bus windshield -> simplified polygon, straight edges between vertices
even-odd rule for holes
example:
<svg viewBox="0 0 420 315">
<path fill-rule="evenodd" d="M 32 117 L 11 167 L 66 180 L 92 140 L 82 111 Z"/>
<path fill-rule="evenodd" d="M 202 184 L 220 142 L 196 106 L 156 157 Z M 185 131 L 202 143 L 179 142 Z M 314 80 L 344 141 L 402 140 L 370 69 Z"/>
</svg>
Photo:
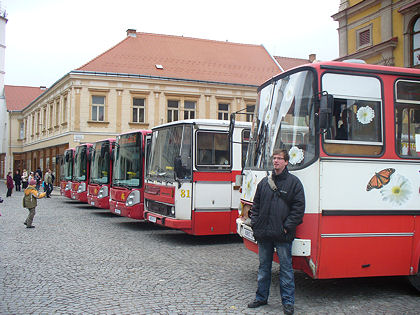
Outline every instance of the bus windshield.
<svg viewBox="0 0 420 315">
<path fill-rule="evenodd" d="M 142 187 L 142 159 L 143 155 L 142 150 L 142 133 L 133 133 L 129 134 L 120 135 L 117 139 L 115 150 L 112 184 L 116 186 L 137 187 Z"/>
<path fill-rule="evenodd" d="M 63 180 L 67 181 L 72 180 L 73 172 L 73 151 L 66 151 L 64 157 L 62 161 L 61 178 Z"/>
<path fill-rule="evenodd" d="M 104 142 L 100 142 L 93 145 L 93 149 L 91 158 L 90 181 L 91 183 L 102 184 L 109 184 L 110 162 L 110 144 L 109 140 Z"/>
<path fill-rule="evenodd" d="M 177 125 L 164 128 L 160 128 L 153 131 L 151 149 L 147 171 L 147 178 L 161 179 L 171 181 L 178 179 L 190 179 L 192 175 L 191 176 L 192 163 L 191 159 L 192 155 L 191 140 L 192 134 L 191 125 Z"/>
<path fill-rule="evenodd" d="M 307 70 L 291 74 L 280 78 L 276 81 L 260 90 L 258 97 L 257 107 L 252 130 L 247 159 L 245 168 L 256 168 L 269 170 L 272 166 L 270 162 L 272 153 L 275 148 L 285 149 L 289 152 L 290 158 L 288 168 L 293 170 L 301 168 L 312 162 L 315 157 L 315 131 L 314 104 L 315 98 L 314 93 L 315 81 L 314 72 Z"/>
<path fill-rule="evenodd" d="M 87 147 L 85 146 L 81 146 L 76 148 L 75 156 L 74 169 L 73 180 L 78 181 L 83 181 L 87 180 L 87 174 L 86 176 L 87 170 Z"/>
</svg>

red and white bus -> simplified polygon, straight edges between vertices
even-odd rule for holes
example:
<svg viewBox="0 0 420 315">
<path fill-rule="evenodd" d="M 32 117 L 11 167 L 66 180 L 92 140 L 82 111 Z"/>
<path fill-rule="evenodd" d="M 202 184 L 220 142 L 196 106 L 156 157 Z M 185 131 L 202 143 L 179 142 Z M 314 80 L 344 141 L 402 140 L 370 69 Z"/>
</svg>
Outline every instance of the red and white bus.
<svg viewBox="0 0 420 315">
<path fill-rule="evenodd" d="M 118 136 L 115 145 L 113 167 L 112 186 L 110 190 L 110 197 L 109 206 L 111 212 L 115 214 L 139 220 L 143 220 L 144 202 L 144 178 L 145 150 L 147 145 L 146 136 L 152 132 L 149 130 L 136 130 L 138 131 L 124 133 Z"/>
<path fill-rule="evenodd" d="M 89 178 L 90 166 L 90 157 L 92 145 L 91 143 L 86 143 L 80 145 L 76 147 L 74 161 L 73 176 L 71 190 L 71 197 L 72 199 L 87 203 L 87 191 Z"/>
<path fill-rule="evenodd" d="M 259 251 L 249 224 L 249 213 L 257 185 L 272 169 L 270 158 L 275 147 L 288 150 L 290 157 L 288 169 L 302 180 L 305 189 L 306 209 L 303 222 L 297 229 L 297 238 L 293 244 L 293 259 L 294 267 L 317 279 L 335 278 L 408 275 L 415 286 L 420 290 L 419 262 L 420 258 L 420 70 L 341 62 L 322 62 L 298 67 L 274 77 L 260 87 L 246 163 L 242 176 L 241 218 L 237 220 L 237 231 L 243 238 L 246 247 L 255 252 Z"/>
<path fill-rule="evenodd" d="M 111 138 L 95 142 L 92 146 L 90 168 L 90 175 L 87 198 L 89 204 L 98 208 L 109 209 L 109 194 L 111 185 L 113 160 L 112 157 L 113 150 L 115 146 L 115 138 Z"/>
<path fill-rule="evenodd" d="M 239 192 L 239 186 L 235 188 L 235 176 L 240 175 L 245 157 L 250 130 L 250 123 L 238 122 L 229 135 L 229 121 L 193 119 L 169 123 L 153 128 L 150 155 L 147 161 L 147 169 L 145 179 L 145 219 L 156 224 L 180 230 L 193 235 L 211 235 L 236 233 L 236 226 L 235 221 L 238 216 Z"/>
<path fill-rule="evenodd" d="M 74 148 L 70 148 L 65 150 L 64 155 L 61 159 L 60 162 L 60 194 L 68 198 L 71 198 L 71 187 L 73 174 L 74 158 L 75 150 Z"/>
</svg>

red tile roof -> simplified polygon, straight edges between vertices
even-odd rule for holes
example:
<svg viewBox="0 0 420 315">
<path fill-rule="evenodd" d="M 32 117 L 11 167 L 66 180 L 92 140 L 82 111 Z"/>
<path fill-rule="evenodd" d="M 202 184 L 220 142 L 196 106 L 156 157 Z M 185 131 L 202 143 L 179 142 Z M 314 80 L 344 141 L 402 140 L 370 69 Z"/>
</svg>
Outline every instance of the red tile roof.
<svg viewBox="0 0 420 315">
<path fill-rule="evenodd" d="M 21 111 L 35 99 L 47 90 L 45 88 L 24 86 L 20 86 L 4 85 L 4 91 L 6 102 L 7 110 L 12 111 Z"/>
<path fill-rule="evenodd" d="M 252 85 L 258 86 L 274 75 L 278 74 L 280 70 L 273 59 L 263 46 L 259 45 L 244 44 L 168 35 L 154 34 L 139 32 L 132 32 L 135 37 L 129 36 L 116 45 L 76 70 L 89 71 L 123 73 L 171 78 Z"/>
<path fill-rule="evenodd" d="M 298 66 L 310 63 L 311 62 L 307 59 L 293 58 L 288 57 L 274 56 L 274 57 L 279 64 L 283 69 L 285 71 Z"/>
</svg>

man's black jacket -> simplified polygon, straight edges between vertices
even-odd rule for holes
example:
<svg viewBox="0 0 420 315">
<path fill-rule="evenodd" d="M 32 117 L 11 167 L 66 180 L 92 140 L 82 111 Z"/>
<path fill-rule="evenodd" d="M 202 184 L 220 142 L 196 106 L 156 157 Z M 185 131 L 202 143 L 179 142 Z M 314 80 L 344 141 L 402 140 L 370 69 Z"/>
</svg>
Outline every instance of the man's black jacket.
<svg viewBox="0 0 420 315">
<path fill-rule="evenodd" d="M 296 228 L 302 221 L 305 209 L 305 199 L 303 185 L 297 177 L 289 173 L 286 167 L 281 174 L 275 175 L 274 171 L 271 175 L 277 187 L 278 193 L 273 191 L 269 185 L 267 176 L 261 180 L 257 187 L 253 202 L 253 206 L 251 212 L 251 226 L 254 233 L 254 237 L 257 241 L 268 240 L 284 242 L 291 242 L 295 238 Z M 283 232 L 285 228 L 287 233 Z"/>
</svg>

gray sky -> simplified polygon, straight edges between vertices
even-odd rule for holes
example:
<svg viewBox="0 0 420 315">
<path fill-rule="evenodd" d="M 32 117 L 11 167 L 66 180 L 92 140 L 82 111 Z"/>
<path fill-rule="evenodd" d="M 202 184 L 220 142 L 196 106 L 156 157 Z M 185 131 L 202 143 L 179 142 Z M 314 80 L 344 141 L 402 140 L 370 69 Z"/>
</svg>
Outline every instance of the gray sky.
<svg viewBox="0 0 420 315">
<path fill-rule="evenodd" d="M 118 43 L 126 37 L 126 30 L 130 28 L 143 32 L 184 36 L 251 44 L 262 44 L 273 55 L 307 59 L 310 53 L 315 53 L 318 60 L 330 60 L 338 57 L 338 24 L 330 16 L 338 12 L 339 0 L 259 0 L 214 0 L 208 1 L 186 0 L 120 0 L 116 1 L 100 0 L 1 0 L 1 6 L 7 10 L 6 38 L 5 85 L 50 86 L 71 70 L 79 67 Z"/>
</svg>

